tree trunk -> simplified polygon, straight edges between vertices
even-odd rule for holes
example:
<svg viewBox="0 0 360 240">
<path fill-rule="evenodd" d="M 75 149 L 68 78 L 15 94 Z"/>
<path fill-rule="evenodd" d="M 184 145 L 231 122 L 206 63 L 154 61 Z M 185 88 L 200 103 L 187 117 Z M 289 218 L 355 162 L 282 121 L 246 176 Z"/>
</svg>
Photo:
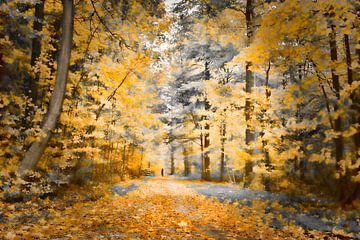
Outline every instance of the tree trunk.
<svg viewBox="0 0 360 240">
<path fill-rule="evenodd" d="M 123 148 L 123 153 L 121 167 L 120 177 L 123 182 L 125 179 L 125 172 L 126 156 L 126 143 L 125 141 Z"/>
<path fill-rule="evenodd" d="M 138 172 L 139 176 L 141 176 L 143 161 L 144 155 L 144 149 L 145 148 L 141 147 L 141 155 L 139 167 L 139 171 Z"/>
<path fill-rule="evenodd" d="M 184 165 L 184 176 L 188 176 L 190 173 L 190 166 L 188 156 L 188 152 L 186 148 L 186 143 L 184 143 L 183 148 Z"/>
<path fill-rule="evenodd" d="M 352 59 L 351 58 L 351 53 L 350 48 L 349 37 L 346 33 L 344 36 L 344 43 L 346 58 L 347 68 L 348 84 L 350 84 L 351 85 L 353 81 L 353 75 L 351 63 Z"/>
<path fill-rule="evenodd" d="M 341 161 L 343 157 L 344 150 L 344 146 L 342 134 L 342 120 L 340 116 L 336 116 L 334 120 L 334 131 L 339 135 L 334 138 L 335 151 L 336 169 L 339 176 L 338 186 L 337 186 L 339 193 L 339 197 L 338 195 L 339 200 L 343 200 L 345 197 L 345 191 L 344 187 L 346 180 L 346 176 L 342 173 Z M 331 60 L 334 64 L 338 60 L 335 25 L 331 21 L 329 25 L 331 32 L 330 31 L 329 36 L 330 54 Z M 339 78 L 334 67 L 331 67 L 332 84 L 337 100 L 340 100 L 340 83 Z M 339 111 L 340 108 L 338 104 L 338 101 L 334 101 L 333 107 L 335 112 Z"/>
<path fill-rule="evenodd" d="M 171 157 L 170 155 L 171 160 L 170 158 L 171 164 L 170 175 L 174 175 L 175 173 L 175 160 L 174 156 L 175 152 L 175 148 L 172 144 L 170 147 L 170 151 Z"/>
<path fill-rule="evenodd" d="M 44 0 L 40 0 L 35 6 L 35 20 L 33 26 L 33 30 L 36 31 L 35 36 L 32 41 L 31 67 L 32 66 L 33 68 L 36 64 L 36 62 L 40 56 L 41 52 L 41 34 L 40 36 L 43 27 L 44 15 Z M 37 73 L 33 80 L 31 80 L 30 84 L 30 88 L 32 100 L 33 103 L 36 103 L 37 99 L 37 84 L 39 79 L 39 75 Z"/>
<path fill-rule="evenodd" d="M 204 143 L 205 152 L 204 153 L 204 175 L 203 179 L 206 180 L 210 181 L 211 179 L 210 165 L 210 161 L 209 150 L 208 149 L 210 145 L 210 136 L 209 132 L 210 128 L 210 125 L 207 123 L 205 126 Z"/>
<path fill-rule="evenodd" d="M 270 60 L 267 68 L 266 71 L 265 93 L 266 101 L 267 105 L 265 106 L 266 108 L 264 110 L 264 115 L 266 115 L 266 110 L 269 106 L 270 107 L 269 101 L 270 101 L 271 92 L 269 88 L 269 75 L 271 67 L 271 63 Z M 270 171 L 271 169 L 271 164 L 269 151 L 267 149 L 268 142 L 265 140 L 262 141 L 263 146 L 264 160 L 267 171 Z M 267 173 L 264 177 L 264 186 L 266 191 L 270 191 L 270 177 Z M 267 116 L 264 116 L 264 120 L 262 120 L 263 124 L 262 129 L 262 133 L 261 131 L 260 136 L 264 136 L 265 133 L 264 132 L 266 125 L 267 121 Z"/>
<path fill-rule="evenodd" d="M 354 77 L 353 79 L 352 61 L 350 48 L 349 37 L 346 33 L 344 36 L 344 42 L 346 58 L 348 83 L 350 86 L 353 82 Z M 359 151 L 360 149 L 360 129 L 358 129 L 358 132 L 353 136 L 354 146 L 355 157 L 354 158 L 356 162 L 356 159 L 360 159 Z M 352 122 L 353 124 L 360 123 L 357 119 L 357 115 L 360 114 L 355 110 L 353 114 L 352 115 Z M 356 95 L 356 93 L 352 93 L 350 97 L 352 101 L 353 104 L 357 102 Z"/>
<path fill-rule="evenodd" d="M 356 75 L 354 79 L 351 62 L 352 63 L 351 53 L 350 48 L 349 37 L 346 33 L 344 36 L 344 42 L 346 58 L 348 83 L 350 86 L 353 82 L 353 80 L 358 81 L 359 77 Z M 356 123 L 360 125 L 360 117 L 359 106 L 355 107 L 359 102 L 359 92 L 353 92 L 350 97 L 352 101 L 352 111 L 353 109 L 352 118 L 352 123 L 356 124 Z M 352 202 L 360 196 L 360 183 L 356 182 L 354 184 L 354 188 L 347 197 L 343 200 L 342 204 L 345 205 L 351 204 Z M 360 129 L 358 126 L 357 132 L 353 137 L 354 145 L 354 149 L 353 151 L 355 156 L 352 163 L 356 165 L 356 161 L 359 161 L 360 157 Z M 360 48 L 356 48 L 356 53 L 358 56 L 358 62 L 360 65 Z M 360 166 L 354 170 L 352 174 L 357 175 L 360 171 Z M 357 42 L 360 44 L 360 41 Z M 360 71 L 355 71 L 358 72 Z"/>
<path fill-rule="evenodd" d="M 297 155 L 294 159 L 294 170 L 296 174 L 299 173 L 299 175 L 300 179 L 304 180 L 306 168 L 305 159 L 300 159 Z M 298 83 L 299 89 L 296 96 L 299 100 L 301 98 L 303 90 L 302 87 L 301 82 L 305 76 L 303 69 L 304 67 L 305 69 L 305 64 L 300 63 L 297 65 L 298 75 Z M 296 123 L 300 123 L 303 119 L 303 115 L 302 117 L 301 112 L 303 106 L 301 103 L 297 103 L 296 106 L 296 113 L 295 115 L 296 119 Z M 295 130 L 295 138 L 300 135 L 300 132 L 297 130 Z M 301 146 L 300 149 L 302 149 Z"/>
<path fill-rule="evenodd" d="M 271 67 L 271 63 L 269 60 L 269 64 L 268 67 L 266 71 L 266 81 L 265 85 L 266 89 L 266 100 L 267 104 L 269 104 L 271 93 L 270 89 L 269 88 L 269 75 Z M 266 149 L 267 143 L 267 141 L 264 141 L 263 144 L 264 149 L 264 153 L 265 165 L 266 163 L 267 167 L 270 167 L 271 161 L 270 163 L 270 158 L 268 150 Z M 269 107 L 268 105 L 267 107 Z"/>
<path fill-rule="evenodd" d="M 204 164 L 203 166 L 204 170 L 203 179 L 209 181 L 211 180 L 210 159 L 209 153 L 210 141 L 210 124 L 208 123 L 209 117 L 207 116 L 203 116 L 203 120 L 205 120 L 206 121 L 204 129 L 205 129 L 204 138 L 204 150 L 205 148 L 204 155 Z M 204 80 L 209 80 L 210 78 L 210 74 L 209 63 L 207 60 L 205 63 L 204 78 Z M 211 107 L 206 97 L 204 101 L 206 111 L 209 111 Z"/>
<path fill-rule="evenodd" d="M 62 39 L 60 53 L 58 60 L 58 66 L 56 78 L 56 82 L 49 106 L 48 111 L 42 126 L 42 135 L 38 141 L 33 143 L 25 155 L 19 170 L 21 175 L 24 176 L 28 170 L 33 170 L 39 161 L 52 135 L 52 133 L 56 128 L 61 111 L 66 90 L 66 86 L 68 75 L 70 59 L 72 43 L 73 29 L 73 19 L 74 15 L 73 0 L 63 0 L 63 26 Z"/>
<path fill-rule="evenodd" d="M 253 102 L 251 95 L 254 84 L 254 78 L 253 73 L 251 70 L 252 62 L 248 61 L 246 63 L 246 84 L 245 88 L 247 95 L 245 105 L 245 109 L 246 131 L 246 137 L 245 141 L 247 146 L 247 150 L 248 154 L 252 155 L 253 151 L 252 143 L 254 142 L 255 136 L 252 124 L 253 112 L 254 111 Z M 246 7 L 245 15 L 246 19 L 246 29 L 247 41 L 246 46 L 249 47 L 252 41 L 253 37 L 253 23 L 254 13 L 253 8 L 254 8 L 252 0 L 247 0 Z M 253 164 L 251 160 L 247 160 L 245 164 L 245 170 L 244 174 L 245 180 L 245 187 L 251 183 L 249 178 L 253 170 Z"/>
<path fill-rule="evenodd" d="M 205 170 L 204 155 L 204 141 L 203 132 L 201 132 L 200 135 L 200 140 L 201 156 L 201 174 L 203 180 L 205 176 Z"/>
<path fill-rule="evenodd" d="M 36 62 L 40 56 L 41 52 L 41 34 L 43 26 L 44 14 L 44 0 L 41 0 L 35 4 L 35 19 L 33 24 L 33 28 L 35 35 L 32 40 L 32 46 L 31 59 L 30 64 L 33 69 L 36 64 Z M 26 77 L 24 82 L 25 94 L 28 98 L 31 98 L 32 105 L 36 105 L 37 100 L 38 96 L 37 84 L 39 80 L 39 74 L 36 72 L 34 77 L 30 76 Z M 34 115 L 34 107 L 27 105 L 25 109 L 25 125 L 31 128 L 31 121 L 28 120 L 29 116 Z"/>
<path fill-rule="evenodd" d="M 334 120 L 334 131 L 340 135 L 334 139 L 335 147 L 335 156 L 337 164 L 337 169 L 340 170 L 340 161 L 342 160 L 344 148 L 343 147 L 343 139 L 341 135 L 342 125 L 342 121 L 340 116 Z M 336 36 L 335 27 L 332 23 L 331 26 L 331 31 L 329 35 L 330 51 L 331 60 L 334 62 L 338 61 L 337 55 L 337 51 Z M 332 66 L 331 71 L 333 88 L 335 92 L 337 100 L 341 99 L 340 98 L 340 84 L 339 77 L 336 73 L 336 71 Z M 335 112 L 339 110 L 339 107 L 338 102 L 335 101 L 333 106 Z"/>
<path fill-rule="evenodd" d="M 225 150 L 226 132 L 226 124 L 225 120 L 223 120 L 221 126 L 220 130 L 221 140 L 221 151 L 220 168 L 220 181 L 224 181 L 225 179 Z"/>
</svg>

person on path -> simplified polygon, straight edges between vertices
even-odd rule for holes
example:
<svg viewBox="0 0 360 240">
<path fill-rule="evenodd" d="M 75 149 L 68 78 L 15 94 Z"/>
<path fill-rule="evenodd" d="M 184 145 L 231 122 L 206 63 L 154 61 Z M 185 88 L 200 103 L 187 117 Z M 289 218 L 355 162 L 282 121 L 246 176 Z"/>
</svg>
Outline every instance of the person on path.
<svg viewBox="0 0 360 240">
<path fill-rule="evenodd" d="M 164 174 L 164 169 L 162 167 L 161 171 L 161 175 L 163 178 Z"/>
</svg>

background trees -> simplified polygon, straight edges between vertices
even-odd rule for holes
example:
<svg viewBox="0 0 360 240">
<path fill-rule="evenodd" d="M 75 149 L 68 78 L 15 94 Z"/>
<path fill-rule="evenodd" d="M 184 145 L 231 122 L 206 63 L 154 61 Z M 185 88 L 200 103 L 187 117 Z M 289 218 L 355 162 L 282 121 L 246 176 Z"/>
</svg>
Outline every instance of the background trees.
<svg viewBox="0 0 360 240">
<path fill-rule="evenodd" d="M 1 2 L 1 46 L 4 71 L 1 80 L 1 141 L 2 185 L 14 192 L 22 189 L 23 185 L 17 185 L 15 175 L 20 165 L 21 172 L 28 170 L 41 170 L 45 182 L 65 183 L 70 181 L 83 182 L 90 180 L 102 179 L 104 174 L 112 178 L 118 176 L 123 179 L 130 175 L 138 177 L 147 166 L 147 143 L 157 136 L 159 122 L 155 118 L 151 107 L 156 103 L 156 84 L 159 79 L 153 66 L 158 56 L 151 49 L 151 45 L 167 28 L 167 19 L 160 19 L 164 13 L 164 4 L 158 1 L 150 2 L 133 1 L 129 2 L 81 1 L 75 6 L 73 41 L 71 41 L 71 12 L 67 2 L 63 12 L 69 17 L 62 18 L 63 7 L 61 2 L 29 2 L 25 4 L 14 2 Z M 27 82 L 32 83 L 36 80 L 37 97 L 32 97 L 33 92 L 23 91 L 23 86 L 27 87 Z M 30 178 L 26 184 L 33 188 L 39 187 L 41 192 L 45 190 Z M 38 7 L 43 3 L 43 15 Z M 47 140 L 53 135 L 49 143 L 40 140 Z M 73 51 L 69 60 L 69 50 Z"/>
<path fill-rule="evenodd" d="M 298 186 L 304 184 L 311 187 L 322 186 L 324 192 L 337 194 L 343 200 L 357 192 L 356 181 L 358 161 L 356 139 L 359 129 L 352 114 L 359 115 L 353 104 L 356 102 L 352 96 L 358 95 L 358 85 L 351 81 L 355 62 L 351 56 L 356 56 L 356 3 L 343 1 L 304 1 L 265 2 L 259 1 L 224 1 L 221 6 L 215 1 L 203 1 L 197 4 L 190 1 L 182 1 L 173 9 L 177 14 L 180 44 L 186 40 L 186 47 L 176 48 L 183 52 L 192 47 L 199 51 L 202 47 L 198 43 L 200 39 L 211 46 L 225 47 L 230 44 L 234 47 L 233 53 L 239 52 L 237 56 L 232 55 L 218 68 L 209 69 L 210 81 L 205 81 L 205 86 L 192 84 L 201 96 L 205 96 L 210 106 L 208 116 L 210 138 L 211 172 L 224 180 L 224 168 L 228 171 L 226 179 L 230 179 L 233 171 L 235 179 L 244 181 L 245 186 L 264 188 L 271 190 L 295 187 L 288 184 L 290 179 Z M 175 82 L 191 81 L 191 76 L 182 73 L 181 78 L 175 76 Z M 190 115 L 197 116 L 199 111 L 194 107 L 188 110 Z M 189 97 L 178 87 L 177 93 L 189 100 Z M 222 52 L 213 52 L 212 60 L 220 57 Z M 220 130 L 213 134 L 212 130 L 220 126 Z M 188 17 L 185 13 L 191 11 L 193 18 Z M 211 47 L 204 51 L 210 55 Z M 192 68 L 200 64 L 193 61 Z M 197 122 L 201 123 L 201 117 L 196 117 Z M 234 130 L 229 127 L 236 124 Z M 192 10 L 185 11 L 185 6 Z M 183 67 L 186 73 L 191 72 Z M 201 148 L 197 151 L 201 156 Z M 180 27 L 186 21 L 185 27 Z M 241 115 L 246 117 L 241 120 Z M 181 59 L 183 66 L 185 61 Z M 224 167 L 224 161 L 228 167 Z"/>
</svg>

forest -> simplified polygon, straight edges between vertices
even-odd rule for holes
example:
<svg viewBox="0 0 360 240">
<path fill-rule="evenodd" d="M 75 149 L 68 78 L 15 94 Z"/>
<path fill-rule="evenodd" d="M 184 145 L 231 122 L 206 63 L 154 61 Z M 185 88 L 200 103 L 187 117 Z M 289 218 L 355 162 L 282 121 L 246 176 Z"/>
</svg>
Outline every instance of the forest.
<svg viewBox="0 0 360 240">
<path fill-rule="evenodd" d="M 360 239 L 360 0 L 0 0 L 0 239 Z"/>
</svg>

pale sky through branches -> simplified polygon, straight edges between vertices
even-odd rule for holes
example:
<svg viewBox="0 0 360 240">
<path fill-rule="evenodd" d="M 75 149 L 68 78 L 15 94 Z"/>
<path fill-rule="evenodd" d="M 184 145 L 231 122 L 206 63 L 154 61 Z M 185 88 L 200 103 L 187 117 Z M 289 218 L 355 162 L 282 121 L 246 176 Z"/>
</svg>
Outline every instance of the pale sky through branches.
<svg viewBox="0 0 360 240">
<path fill-rule="evenodd" d="M 174 4 L 180 1 L 181 0 L 166 0 L 165 3 L 167 7 L 170 7 Z"/>
</svg>

